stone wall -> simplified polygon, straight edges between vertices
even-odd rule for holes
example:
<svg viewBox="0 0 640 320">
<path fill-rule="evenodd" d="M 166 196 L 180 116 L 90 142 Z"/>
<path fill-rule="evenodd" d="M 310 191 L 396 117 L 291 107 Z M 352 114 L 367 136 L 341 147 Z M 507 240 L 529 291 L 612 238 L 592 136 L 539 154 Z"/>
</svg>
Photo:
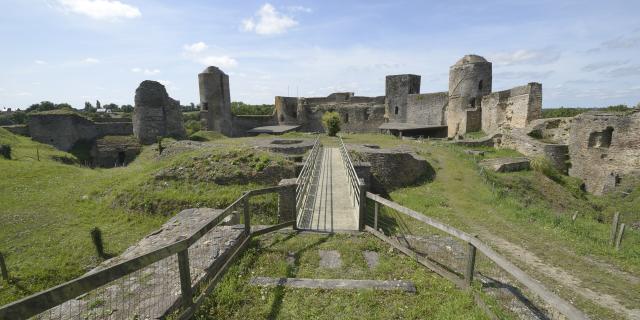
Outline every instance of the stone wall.
<svg viewBox="0 0 640 320">
<path fill-rule="evenodd" d="M 108 135 L 119 136 L 127 136 L 133 134 L 132 123 L 128 122 L 119 122 L 97 123 L 78 114 L 74 113 L 48 113 L 44 112 L 29 115 L 28 123 L 25 127 L 27 131 L 25 135 L 31 136 L 33 140 L 52 145 L 60 150 L 67 151 L 71 150 L 78 141 L 91 141 Z"/>
<path fill-rule="evenodd" d="M 573 119 L 569 137 L 569 149 L 572 165 L 568 174 L 581 178 L 584 182 L 586 190 L 595 194 L 602 194 L 612 190 L 627 175 L 640 175 L 640 111 L 636 111 L 630 114 L 617 114 L 592 112 L 579 115 Z"/>
<path fill-rule="evenodd" d="M 561 172 L 566 173 L 569 167 L 569 147 L 565 144 L 548 143 L 534 138 L 529 135 L 529 130 L 525 129 L 514 129 L 503 134 L 500 143 L 495 146 L 499 148 L 504 148 L 513 149 L 523 154 L 528 157 L 533 158 L 542 157 L 550 161 L 553 166 Z"/>
<path fill-rule="evenodd" d="M 98 131 L 94 122 L 75 113 L 57 114 L 40 113 L 40 114 L 30 114 L 28 121 L 29 134 L 33 140 L 47 144 L 52 145 L 58 149 L 65 151 L 71 150 L 75 143 L 81 140 L 89 141 L 93 140 L 99 136 Z"/>
<path fill-rule="evenodd" d="M 390 122 L 407 122 L 407 104 L 408 94 L 420 94 L 420 85 L 421 79 L 419 75 L 406 74 L 401 75 L 392 75 L 386 76 L 385 85 L 385 91 L 386 101 L 385 101 L 387 120 Z"/>
<path fill-rule="evenodd" d="M 432 178 L 435 173 L 432 167 L 424 158 L 420 157 L 410 150 L 406 149 L 380 149 L 375 146 L 348 145 L 347 148 L 353 156 L 354 162 L 366 162 L 370 163 L 371 181 L 371 188 L 374 192 L 383 193 L 395 188 L 412 185 L 422 180 Z"/>
<path fill-rule="evenodd" d="M 156 142 L 158 137 L 172 137 L 178 139 L 182 139 L 186 138 L 186 131 L 183 126 L 182 114 L 180 108 L 179 102 L 169 97 L 164 86 L 160 82 L 146 80 L 142 82 L 136 90 L 135 99 L 135 104 L 133 116 L 133 133 L 141 144 L 152 144 Z"/>
<path fill-rule="evenodd" d="M 232 115 L 233 130 L 232 137 L 241 137 L 248 136 L 247 131 L 257 127 L 269 126 L 273 126 L 278 124 L 277 120 L 275 115 L 239 115 L 241 116 Z"/>
<path fill-rule="evenodd" d="M 542 100 L 542 86 L 538 83 L 529 83 L 529 84 L 502 91 L 492 93 L 483 97 L 481 105 L 482 109 L 482 130 L 486 133 L 490 134 L 500 132 L 514 128 L 524 128 L 532 121 L 541 118 Z"/>
<path fill-rule="evenodd" d="M 419 94 L 409 94 L 407 97 L 407 116 L 406 123 L 430 126 L 440 126 L 446 124 L 445 113 L 448 103 L 448 92 L 437 92 L 439 93 Z"/>
<path fill-rule="evenodd" d="M 2 128 L 14 134 L 19 135 L 25 136 L 29 136 L 29 130 L 27 125 L 10 125 L 6 126 L 0 126 L 0 128 Z"/>
<path fill-rule="evenodd" d="M 361 133 L 370 132 L 377 132 L 379 127 L 384 121 L 384 97 L 365 97 L 355 96 L 351 93 L 334 93 L 326 97 L 297 98 L 291 97 L 276 97 L 275 103 L 276 107 L 276 117 L 279 124 L 286 125 L 300 125 L 299 131 L 310 132 L 324 132 L 324 128 L 321 119 L 325 112 L 334 111 L 338 113 L 341 117 L 341 131 L 346 132 L 357 132 Z"/>
<path fill-rule="evenodd" d="M 538 139 L 542 139 L 544 141 L 548 141 L 561 144 L 568 144 L 571 126 L 573 119 L 572 117 L 564 117 L 560 118 L 547 118 L 535 120 L 530 123 L 528 135 Z"/>
<path fill-rule="evenodd" d="M 127 165 L 133 161 L 141 151 L 142 147 L 133 136 L 107 136 L 96 140 L 96 141 L 91 150 L 91 156 L 93 160 L 93 166 L 106 167 L 106 168 Z"/>
</svg>

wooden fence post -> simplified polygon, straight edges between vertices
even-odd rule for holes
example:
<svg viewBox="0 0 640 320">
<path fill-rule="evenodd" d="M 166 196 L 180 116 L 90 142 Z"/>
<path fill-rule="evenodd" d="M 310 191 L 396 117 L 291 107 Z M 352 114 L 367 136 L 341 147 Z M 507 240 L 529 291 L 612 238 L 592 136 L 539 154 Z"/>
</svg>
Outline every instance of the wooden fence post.
<svg viewBox="0 0 640 320">
<path fill-rule="evenodd" d="M 619 212 L 616 212 L 614 215 L 612 222 L 612 224 L 610 234 L 610 244 L 613 246 L 615 244 L 615 240 L 618 226 L 619 218 Z"/>
<path fill-rule="evenodd" d="M 243 201 L 244 205 L 243 211 L 244 219 L 244 226 L 245 224 L 244 230 L 247 235 L 249 235 L 251 231 L 250 217 L 249 206 L 249 195 L 245 196 L 245 197 Z"/>
<path fill-rule="evenodd" d="M 377 232 L 378 230 L 378 221 L 379 207 L 379 203 L 376 201 L 374 201 L 375 206 L 374 213 L 374 228 Z"/>
<path fill-rule="evenodd" d="M 0 253 L 0 271 L 4 280 L 7 281 L 9 281 L 9 277 L 7 268 L 5 262 L 4 258 L 1 252 Z"/>
<path fill-rule="evenodd" d="M 615 246 L 616 250 L 619 250 L 621 242 L 625 228 L 625 224 L 623 222 L 620 226 L 617 236 Z"/>
<path fill-rule="evenodd" d="M 467 263 L 465 271 L 465 283 L 467 287 L 471 287 L 472 282 L 475 268 L 476 251 L 476 247 L 473 244 L 469 243 L 468 244 L 467 259 Z M 478 237 L 476 236 L 474 235 L 474 237 Z"/>
<path fill-rule="evenodd" d="M 193 293 L 191 285 L 191 281 L 189 261 L 188 248 L 178 252 L 178 260 L 180 280 L 181 285 L 182 301 L 182 306 L 186 309 L 193 307 Z"/>
</svg>

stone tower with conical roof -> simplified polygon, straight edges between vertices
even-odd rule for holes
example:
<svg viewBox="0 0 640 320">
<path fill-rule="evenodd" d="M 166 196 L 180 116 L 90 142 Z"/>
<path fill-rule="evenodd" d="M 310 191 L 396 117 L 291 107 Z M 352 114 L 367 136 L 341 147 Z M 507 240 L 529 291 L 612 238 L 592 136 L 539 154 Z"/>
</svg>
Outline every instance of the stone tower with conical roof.
<svg viewBox="0 0 640 320">
<path fill-rule="evenodd" d="M 448 130 L 448 136 L 453 137 L 464 134 L 467 132 L 479 131 L 482 127 L 481 116 L 481 103 L 482 97 L 491 93 L 492 87 L 492 64 L 482 57 L 477 55 L 466 55 L 450 67 L 449 80 L 449 102 L 446 115 Z"/>
</svg>

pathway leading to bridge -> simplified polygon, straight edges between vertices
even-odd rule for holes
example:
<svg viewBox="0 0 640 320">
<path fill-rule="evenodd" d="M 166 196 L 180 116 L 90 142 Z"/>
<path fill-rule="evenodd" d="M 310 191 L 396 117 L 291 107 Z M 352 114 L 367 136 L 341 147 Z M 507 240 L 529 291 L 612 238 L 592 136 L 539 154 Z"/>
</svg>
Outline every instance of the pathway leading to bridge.
<svg viewBox="0 0 640 320">
<path fill-rule="evenodd" d="M 328 232 L 358 230 L 358 209 L 353 203 L 349 188 L 349 183 L 343 159 L 342 159 L 339 148 L 324 148 L 322 152 L 319 156 L 317 167 L 313 179 L 313 187 L 309 190 L 307 206 L 307 210 L 298 217 L 298 227 L 301 229 Z"/>
</svg>

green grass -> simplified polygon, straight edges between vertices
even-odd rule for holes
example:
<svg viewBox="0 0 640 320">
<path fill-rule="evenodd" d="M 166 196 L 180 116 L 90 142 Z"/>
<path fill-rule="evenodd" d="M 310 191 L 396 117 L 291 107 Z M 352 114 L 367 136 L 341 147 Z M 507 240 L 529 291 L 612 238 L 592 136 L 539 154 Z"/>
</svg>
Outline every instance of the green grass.
<svg viewBox="0 0 640 320">
<path fill-rule="evenodd" d="M 580 193 L 573 178 L 565 178 L 566 184 L 556 183 L 537 171 L 530 171 L 506 174 L 488 173 L 486 179 L 481 176 L 473 157 L 464 153 L 461 147 L 439 143 L 414 144 L 420 155 L 426 158 L 436 169 L 436 178 L 430 183 L 415 187 L 405 188 L 392 192 L 390 196 L 394 201 L 471 233 L 493 234 L 532 251 L 550 265 L 563 267 L 579 278 L 584 286 L 606 293 L 615 295 L 629 307 L 640 304 L 638 285 L 625 281 L 621 277 L 607 273 L 604 269 L 595 267 L 587 258 L 593 258 L 636 276 L 640 271 L 640 236 L 634 231 L 627 233 L 622 250 L 617 251 L 609 245 L 610 215 L 618 206 L 628 209 L 627 221 L 638 221 L 640 189 L 637 185 L 625 204 Z M 606 318 L 617 317 L 609 311 L 579 297 L 575 297 L 576 304 L 590 313 Z M 516 263 L 552 288 L 556 283 L 520 262 Z M 579 211 L 579 217 L 574 223 L 570 217 L 575 211 Z M 596 202 L 601 208 L 593 208 Z"/>
<path fill-rule="evenodd" d="M 223 279 L 196 314 L 196 319 L 350 319 L 358 318 L 371 319 L 463 319 L 485 319 L 486 315 L 477 307 L 469 293 L 458 289 L 450 282 L 431 272 L 413 260 L 395 251 L 390 251 L 389 246 L 370 235 L 301 235 L 276 233 L 264 236 L 253 241 L 250 247 L 228 271 Z M 407 280 L 416 284 L 417 294 L 368 290 L 336 290 L 298 289 L 279 287 L 266 288 L 252 286 L 247 282 L 255 276 L 331 279 L 354 279 Z M 342 266 L 336 269 L 326 269 L 319 266 L 318 250 L 336 250 L 341 254 Z M 369 270 L 362 254 L 364 250 L 379 252 L 380 264 L 373 270 Z M 293 253 L 296 261 L 291 265 L 286 263 L 286 257 L 289 252 Z"/>
<path fill-rule="evenodd" d="M 106 253 L 118 254 L 158 227 L 171 216 L 183 209 L 195 207 L 225 207 L 241 195 L 243 191 L 266 186 L 254 183 L 248 184 L 219 185 L 211 182 L 178 180 L 172 181 L 161 181 L 154 178 L 161 169 L 188 163 L 190 159 L 212 152 L 225 152 L 227 147 L 213 147 L 187 152 L 164 158 L 158 158 L 154 147 L 146 147 L 136 161 L 124 168 L 94 169 L 61 163 L 53 158 L 65 157 L 75 159 L 72 155 L 32 141 L 28 138 L 14 135 L 0 128 L 0 144 L 11 144 L 14 160 L 0 160 L 0 251 L 4 254 L 11 278 L 10 282 L 0 282 L 0 305 L 4 304 L 79 276 L 97 265 L 101 260 L 96 256 L 89 231 L 96 226 L 102 230 Z M 276 203 L 275 196 L 263 196 L 252 200 L 251 205 L 258 213 L 254 223 L 274 223 Z M 265 154 L 249 164 L 257 171 L 264 166 Z M 280 161 L 281 157 L 275 157 L 273 161 Z"/>
</svg>

